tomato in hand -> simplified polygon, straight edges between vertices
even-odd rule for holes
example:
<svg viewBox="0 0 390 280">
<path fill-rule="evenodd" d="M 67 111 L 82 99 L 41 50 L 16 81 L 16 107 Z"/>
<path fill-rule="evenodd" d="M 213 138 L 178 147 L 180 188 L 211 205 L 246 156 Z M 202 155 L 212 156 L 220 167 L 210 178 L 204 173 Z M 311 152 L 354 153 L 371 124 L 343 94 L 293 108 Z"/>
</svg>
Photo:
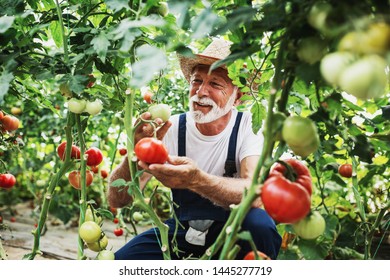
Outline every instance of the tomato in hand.
<svg viewBox="0 0 390 280">
<path fill-rule="evenodd" d="M 255 251 L 252 251 L 248 252 L 245 256 L 243 260 L 256 260 L 256 256 L 254 252 Z M 260 251 L 257 251 L 258 259 L 261 260 L 271 260 L 271 258 L 267 256 L 267 255 Z"/>
<path fill-rule="evenodd" d="M 340 175 L 341 176 L 347 178 L 351 178 L 353 173 L 353 169 L 351 164 L 342 164 L 341 166 L 340 164 L 338 171 Z"/>
<path fill-rule="evenodd" d="M 80 171 L 75 170 L 71 172 L 70 172 L 68 176 L 69 183 L 76 189 L 81 189 L 81 175 Z M 93 180 L 93 172 L 92 172 L 88 170 L 86 172 L 86 186 L 88 186 L 92 184 Z"/>
<path fill-rule="evenodd" d="M 9 131 L 13 131 L 18 129 L 20 124 L 20 123 L 19 119 L 13 116 L 9 115 L 5 115 L 1 120 L 2 125 L 4 130 Z"/>
<path fill-rule="evenodd" d="M 287 164 L 292 168 L 291 171 L 295 174 L 290 174 L 294 177 L 295 177 L 293 181 L 301 185 L 306 189 L 310 196 L 312 193 L 312 180 L 309 169 L 300 161 L 292 158 L 290 159 L 283 160 L 285 164 Z M 288 171 L 286 166 L 283 164 L 278 162 L 274 166 L 270 172 L 269 176 L 267 177 L 278 176 L 282 176 L 286 177 Z"/>
<path fill-rule="evenodd" d="M 261 199 L 268 214 L 276 221 L 282 223 L 293 223 L 298 221 L 303 218 L 309 213 L 311 204 L 311 199 L 307 190 L 300 184 L 289 180 L 282 176 L 272 176 L 265 181 L 261 191 Z"/>
<path fill-rule="evenodd" d="M 324 218 L 322 216 L 318 211 L 311 212 L 308 216 L 301 220 L 296 223 L 292 224 L 292 226 L 296 234 L 301 238 L 310 240 L 311 239 L 316 239 L 316 238 L 324 233 L 326 227 L 326 223 Z"/>
<path fill-rule="evenodd" d="M 149 164 L 158 163 L 162 164 L 166 162 L 168 158 L 168 151 L 163 142 L 157 139 L 151 137 L 147 137 L 142 139 L 135 145 L 134 151 L 138 159 L 144 162 Z"/>
<path fill-rule="evenodd" d="M 99 148 L 94 147 L 90 147 L 85 153 L 88 157 L 87 158 L 87 163 L 85 163 L 89 166 L 96 166 L 100 164 L 103 160 L 103 155 Z"/>
<path fill-rule="evenodd" d="M 148 111 L 151 113 L 151 117 L 153 120 L 157 118 L 159 118 L 164 122 L 165 122 L 170 118 L 171 114 L 171 110 L 168 104 L 157 104 L 149 107 Z"/>
<path fill-rule="evenodd" d="M 10 189 L 14 186 L 16 182 L 16 177 L 15 179 L 14 175 L 6 173 L 7 174 L 0 174 L 0 187 L 6 189 Z"/>
<path fill-rule="evenodd" d="M 67 142 L 65 141 L 64 140 L 57 148 L 57 153 L 60 159 L 64 161 L 65 159 L 65 151 Z M 79 147 L 76 146 L 72 144 L 71 151 L 71 158 L 74 159 L 80 159 L 80 151 Z"/>
<path fill-rule="evenodd" d="M 121 228 L 116 228 L 115 230 L 114 228 L 114 233 L 116 236 L 120 236 L 123 235 L 123 229 Z"/>
</svg>

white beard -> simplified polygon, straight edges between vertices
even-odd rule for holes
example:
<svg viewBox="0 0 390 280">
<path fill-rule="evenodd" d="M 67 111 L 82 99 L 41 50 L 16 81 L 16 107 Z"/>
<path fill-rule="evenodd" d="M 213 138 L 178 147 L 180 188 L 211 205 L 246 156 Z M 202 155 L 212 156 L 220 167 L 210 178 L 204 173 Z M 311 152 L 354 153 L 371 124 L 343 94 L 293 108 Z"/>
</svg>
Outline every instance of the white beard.
<svg viewBox="0 0 390 280">
<path fill-rule="evenodd" d="M 235 87 L 233 92 L 225 106 L 222 108 L 217 105 L 211 98 L 207 97 L 199 98 L 196 94 L 190 98 L 190 112 L 195 122 L 200 124 L 213 122 L 214 121 L 227 114 L 231 110 L 234 105 L 236 98 L 238 89 L 239 88 Z M 205 114 L 201 111 L 197 110 L 196 112 L 194 109 L 194 102 L 201 103 L 199 104 L 212 106 L 212 110 Z"/>
</svg>

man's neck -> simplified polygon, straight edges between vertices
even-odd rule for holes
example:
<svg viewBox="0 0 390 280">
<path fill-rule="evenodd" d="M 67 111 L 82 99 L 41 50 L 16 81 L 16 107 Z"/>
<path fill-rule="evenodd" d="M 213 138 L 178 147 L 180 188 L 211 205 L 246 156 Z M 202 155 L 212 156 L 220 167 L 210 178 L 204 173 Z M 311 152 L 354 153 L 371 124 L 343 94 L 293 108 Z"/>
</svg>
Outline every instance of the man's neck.
<svg viewBox="0 0 390 280">
<path fill-rule="evenodd" d="M 232 114 L 232 110 L 230 110 L 227 114 L 212 122 L 208 123 L 197 123 L 195 124 L 200 133 L 206 136 L 212 136 L 217 135 L 223 131 L 227 126 L 230 120 Z"/>
</svg>

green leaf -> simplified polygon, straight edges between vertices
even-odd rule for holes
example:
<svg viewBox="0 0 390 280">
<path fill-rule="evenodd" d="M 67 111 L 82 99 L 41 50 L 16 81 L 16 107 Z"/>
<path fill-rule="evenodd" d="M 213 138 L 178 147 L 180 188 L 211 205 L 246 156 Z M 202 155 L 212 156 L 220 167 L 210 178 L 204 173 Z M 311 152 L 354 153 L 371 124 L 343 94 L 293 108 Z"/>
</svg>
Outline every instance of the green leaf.
<svg viewBox="0 0 390 280">
<path fill-rule="evenodd" d="M 105 2 L 107 6 L 109 9 L 115 11 L 113 12 L 117 12 L 123 9 L 129 10 L 130 8 L 128 3 L 130 2 L 127 0 L 106 0 Z"/>
<path fill-rule="evenodd" d="M 50 24 L 50 32 L 55 43 L 57 47 L 62 47 L 63 43 L 63 38 L 61 34 L 62 34 L 61 30 L 61 26 L 59 22 L 57 21 L 52 21 Z"/>
<path fill-rule="evenodd" d="M 197 39 L 199 39 L 205 36 L 211 32 L 215 24 L 219 21 L 219 17 L 215 14 L 213 13 L 211 9 L 205 9 L 192 21 L 191 28 L 193 31 L 192 38 Z"/>
<path fill-rule="evenodd" d="M 136 49 L 139 60 L 133 64 L 132 70 L 133 72 L 133 76 L 130 82 L 130 86 L 137 88 L 141 88 L 142 86 L 146 86 L 154 77 L 155 73 L 163 69 L 167 66 L 167 59 L 165 53 L 158 48 L 153 46 L 147 45 L 143 45 Z"/>
<path fill-rule="evenodd" d="M 320 242 L 312 240 L 309 240 L 299 239 L 297 243 L 298 246 L 301 252 L 306 260 L 322 260 L 328 255 L 331 248 L 331 244 L 328 242 L 323 242 L 325 241 Z"/>
<path fill-rule="evenodd" d="M 14 77 L 13 74 L 5 70 L 1 75 L 0 78 L 0 105 L 3 101 L 4 97 L 7 93 L 8 92 L 9 86 Z"/>
<path fill-rule="evenodd" d="M 102 32 L 100 34 L 92 39 L 91 43 L 98 56 L 102 61 L 104 64 L 105 62 L 106 56 L 108 48 L 110 45 L 110 41 L 109 41 L 106 33 Z"/>
<path fill-rule="evenodd" d="M 12 25 L 15 19 L 15 17 L 13 16 L 5 16 L 7 15 L 0 17 L 0 33 L 5 33 Z"/>
<path fill-rule="evenodd" d="M 264 106 L 261 103 L 257 102 L 255 103 L 254 103 L 251 109 L 252 117 L 252 129 L 255 134 L 257 134 L 260 129 L 261 129 L 263 120 L 265 119 L 266 113 Z"/>
<path fill-rule="evenodd" d="M 126 185 L 128 183 L 123 179 L 118 179 L 114 181 L 113 181 L 110 186 L 115 187 L 121 187 Z"/>
</svg>

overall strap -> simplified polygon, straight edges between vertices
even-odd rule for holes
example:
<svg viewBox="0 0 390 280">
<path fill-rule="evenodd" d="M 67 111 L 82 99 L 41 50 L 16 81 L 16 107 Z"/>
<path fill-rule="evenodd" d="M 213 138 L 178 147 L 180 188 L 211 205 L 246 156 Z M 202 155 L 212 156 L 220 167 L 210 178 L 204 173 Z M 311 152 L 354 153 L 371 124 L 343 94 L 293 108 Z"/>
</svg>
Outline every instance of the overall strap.
<svg viewBox="0 0 390 280">
<path fill-rule="evenodd" d="M 178 141 L 178 156 L 186 156 L 186 113 L 182 113 L 179 117 L 179 122 Z"/>
<path fill-rule="evenodd" d="M 234 127 L 230 136 L 229 142 L 227 159 L 225 163 L 225 173 L 222 175 L 225 177 L 233 177 L 235 172 L 237 172 L 236 165 L 236 148 L 238 132 L 243 113 L 238 111 Z"/>
</svg>

